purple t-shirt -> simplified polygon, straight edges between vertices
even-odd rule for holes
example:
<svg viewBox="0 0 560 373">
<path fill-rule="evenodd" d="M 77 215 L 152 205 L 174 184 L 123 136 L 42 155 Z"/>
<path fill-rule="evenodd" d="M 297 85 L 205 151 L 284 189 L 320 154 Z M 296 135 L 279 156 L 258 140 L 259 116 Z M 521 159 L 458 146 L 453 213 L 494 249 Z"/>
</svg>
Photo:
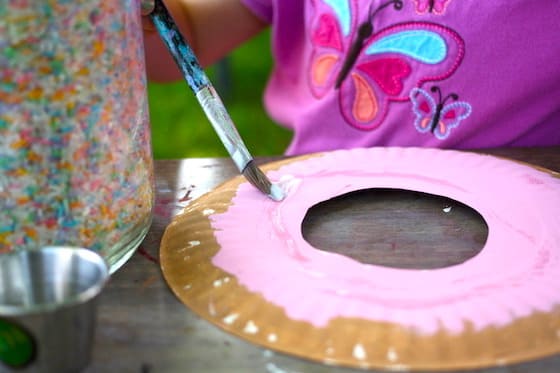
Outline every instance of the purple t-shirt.
<svg viewBox="0 0 560 373">
<path fill-rule="evenodd" d="M 465 149 L 504 146 L 560 145 L 560 7 L 557 1 L 514 0 L 510 1 L 422 0 L 242 0 L 254 13 L 272 25 L 272 49 L 275 65 L 265 93 L 265 105 L 273 119 L 294 131 L 294 138 L 286 154 L 297 154 L 341 148 L 376 146 L 416 146 Z"/>
</svg>

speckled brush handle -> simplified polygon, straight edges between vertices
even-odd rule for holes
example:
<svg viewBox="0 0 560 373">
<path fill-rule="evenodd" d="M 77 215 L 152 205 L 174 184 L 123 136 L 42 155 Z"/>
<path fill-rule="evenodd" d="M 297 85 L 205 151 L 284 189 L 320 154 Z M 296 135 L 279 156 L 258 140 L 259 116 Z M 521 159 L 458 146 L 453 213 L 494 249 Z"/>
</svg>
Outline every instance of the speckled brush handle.
<svg viewBox="0 0 560 373">
<path fill-rule="evenodd" d="M 198 61 L 192 49 L 185 40 L 165 6 L 161 0 L 155 0 L 153 11 L 149 14 L 156 29 L 176 62 L 189 86 L 195 94 L 205 113 L 226 149 L 241 173 L 252 159 L 224 105 Z"/>
</svg>

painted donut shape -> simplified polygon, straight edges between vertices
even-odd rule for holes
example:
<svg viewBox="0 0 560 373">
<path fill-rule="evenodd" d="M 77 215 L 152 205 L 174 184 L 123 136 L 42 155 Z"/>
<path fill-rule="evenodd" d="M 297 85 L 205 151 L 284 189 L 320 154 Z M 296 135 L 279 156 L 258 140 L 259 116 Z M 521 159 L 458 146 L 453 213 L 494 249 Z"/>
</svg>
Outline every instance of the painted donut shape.
<svg viewBox="0 0 560 373">
<path fill-rule="evenodd" d="M 284 183 L 289 192 L 284 202 L 276 203 L 259 194 L 248 184 L 237 178 L 223 185 L 191 205 L 170 225 L 162 242 L 162 264 L 167 281 L 182 301 L 210 321 L 250 341 L 281 351 L 324 362 L 361 367 L 400 367 L 437 369 L 478 367 L 522 360 L 559 351 L 560 309 L 560 180 L 557 175 L 522 164 L 490 156 L 447 150 L 411 148 L 370 148 L 329 152 L 273 164 L 267 168 L 269 176 Z M 488 226 L 488 239 L 480 254 L 458 265 L 430 270 L 398 269 L 360 263 L 345 256 L 315 249 L 302 237 L 301 225 L 308 209 L 318 203 L 349 192 L 369 188 L 404 189 L 448 197 L 471 207 L 482 215 Z M 179 256 L 183 259 L 181 267 L 176 263 Z M 307 335 L 303 342 L 297 335 Z"/>
</svg>

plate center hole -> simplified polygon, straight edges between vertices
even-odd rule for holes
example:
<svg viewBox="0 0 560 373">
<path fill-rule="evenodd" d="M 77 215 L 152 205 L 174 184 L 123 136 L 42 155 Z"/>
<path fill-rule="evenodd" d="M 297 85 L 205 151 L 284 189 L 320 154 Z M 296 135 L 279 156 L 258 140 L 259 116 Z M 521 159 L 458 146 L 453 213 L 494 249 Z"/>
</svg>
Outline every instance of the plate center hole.
<svg viewBox="0 0 560 373">
<path fill-rule="evenodd" d="M 396 189 L 373 188 L 351 192 L 317 204 L 309 209 L 302 224 L 303 238 L 314 247 L 321 250 L 338 253 L 350 257 L 363 263 L 395 268 L 412 269 L 431 269 L 448 267 L 462 263 L 478 254 L 485 245 L 488 234 L 488 226 L 480 214 L 472 208 L 450 198 L 419 192 Z"/>
</svg>

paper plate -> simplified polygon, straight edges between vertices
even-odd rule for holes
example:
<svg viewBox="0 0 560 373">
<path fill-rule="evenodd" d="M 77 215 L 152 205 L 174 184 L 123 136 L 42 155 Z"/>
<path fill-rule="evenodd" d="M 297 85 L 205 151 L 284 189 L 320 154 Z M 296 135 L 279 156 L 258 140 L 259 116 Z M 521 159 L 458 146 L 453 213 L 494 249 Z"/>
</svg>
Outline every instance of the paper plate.
<svg viewBox="0 0 560 373">
<path fill-rule="evenodd" d="M 176 216 L 165 231 L 160 251 L 163 274 L 171 289 L 184 304 L 206 320 L 243 339 L 270 349 L 327 364 L 366 368 L 441 370 L 479 368 L 529 360 L 560 352 L 560 219 L 560 180 L 557 173 L 489 156 L 455 151 L 407 148 L 372 148 L 323 153 L 267 164 L 263 168 L 274 181 L 286 176 L 299 181 L 284 202 L 276 203 L 260 195 L 241 177 L 234 178 L 189 204 L 181 214 Z M 286 216 L 299 216 L 319 201 L 354 190 L 389 187 L 414 190 L 452 198 L 474 208 L 489 224 L 488 242 L 478 255 L 459 265 L 427 271 L 407 270 L 362 264 L 338 254 L 319 252 L 301 239 L 301 220 L 282 225 Z M 345 289 L 345 297 L 325 295 L 330 288 L 335 295 L 338 285 L 352 282 L 357 285 Z M 307 274 L 300 270 L 298 257 L 305 257 Z M 279 227 L 283 226 L 281 234 L 269 234 Z M 317 281 L 322 276 L 332 282 Z"/>
</svg>

